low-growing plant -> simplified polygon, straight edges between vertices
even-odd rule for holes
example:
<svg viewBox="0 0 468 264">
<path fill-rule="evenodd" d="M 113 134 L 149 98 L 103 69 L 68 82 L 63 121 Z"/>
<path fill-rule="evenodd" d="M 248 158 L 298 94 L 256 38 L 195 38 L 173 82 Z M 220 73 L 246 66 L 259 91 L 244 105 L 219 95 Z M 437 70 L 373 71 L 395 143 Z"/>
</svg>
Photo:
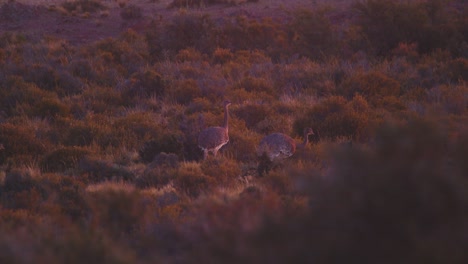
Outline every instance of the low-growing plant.
<svg viewBox="0 0 468 264">
<path fill-rule="evenodd" d="M 383 97 L 392 96 L 399 97 L 401 92 L 400 83 L 392 78 L 380 72 L 370 72 L 368 73 L 358 73 L 349 77 L 348 79 L 344 80 L 339 89 L 340 94 L 350 99 L 354 96 L 358 94 L 363 96 L 367 101 L 375 106 L 379 106 Z"/>
<path fill-rule="evenodd" d="M 88 157 L 83 157 L 76 162 L 77 170 L 81 174 L 81 178 L 87 182 L 94 183 L 98 182 L 111 181 L 131 181 L 136 177 L 129 169 L 124 166 L 107 161 Z"/>
<path fill-rule="evenodd" d="M 290 24 L 290 33 L 293 37 L 292 42 L 294 51 L 305 56 L 316 59 L 317 58 L 322 58 L 325 54 L 329 56 L 335 53 L 337 48 L 340 46 L 339 43 L 336 30 L 331 22 L 326 15 L 327 9 L 320 9 L 312 11 L 303 9 L 295 12 L 294 19 Z"/>
<path fill-rule="evenodd" d="M 63 147 L 55 150 L 51 151 L 45 155 L 40 162 L 40 166 L 42 171 L 47 172 L 62 172 L 71 169 L 75 168 L 78 163 L 82 159 L 88 154 L 88 150 L 78 147 Z"/>
<path fill-rule="evenodd" d="M 71 1 L 66 1 L 62 3 L 62 7 L 66 9 L 69 13 L 76 12 L 82 13 L 89 12 L 93 13 L 102 10 L 106 8 L 101 2 L 102 1 L 94 0 L 75 0 Z"/>
<path fill-rule="evenodd" d="M 204 160 L 201 164 L 201 170 L 204 174 L 213 178 L 215 183 L 219 185 L 229 186 L 231 184 L 236 183 L 237 179 L 241 173 L 240 169 L 236 161 L 225 158 L 220 159 L 210 159 Z"/>
<path fill-rule="evenodd" d="M 163 152 L 168 153 L 173 153 L 179 156 L 179 157 L 183 157 L 183 138 L 175 134 L 167 133 L 163 133 L 156 136 L 157 137 L 146 142 L 143 145 L 138 151 L 141 158 L 143 162 L 148 163 L 152 162 L 157 155 Z"/>
<path fill-rule="evenodd" d="M 125 20 L 140 19 L 144 16 L 143 15 L 142 8 L 136 5 L 130 4 L 132 5 L 128 5 L 123 8 L 122 9 L 120 13 L 121 18 Z"/>
<path fill-rule="evenodd" d="M 202 194 L 209 192 L 214 186 L 215 182 L 216 182 L 214 178 L 203 173 L 200 164 L 192 162 L 188 162 L 182 164 L 176 172 L 174 180 L 174 187 L 182 193 L 192 198 L 196 198 Z"/>
<path fill-rule="evenodd" d="M 38 159 L 47 149 L 49 142 L 45 142 L 37 137 L 33 128 L 20 124 L 2 123 L 0 126 L 0 141 L 4 148 L 4 149 L 0 151 L 0 164 L 4 164 L 6 162 L 13 164 L 24 164 Z"/>
<path fill-rule="evenodd" d="M 175 81 L 172 83 L 170 89 L 168 93 L 172 100 L 180 104 L 186 105 L 192 102 L 196 98 L 202 96 L 202 91 L 199 86 L 196 80 L 192 79 L 184 79 L 186 80 Z"/>
<path fill-rule="evenodd" d="M 335 140 L 340 137 L 346 137 L 358 140 L 363 140 L 368 136 L 367 134 L 369 119 L 369 108 L 366 100 L 361 96 L 354 97 L 352 101 L 348 102 L 345 98 L 338 96 L 332 96 L 325 99 L 321 102 L 315 105 L 303 116 L 295 120 L 294 125 L 294 130 L 299 136 L 306 127 L 312 127 L 321 139 L 327 139 Z"/>
</svg>

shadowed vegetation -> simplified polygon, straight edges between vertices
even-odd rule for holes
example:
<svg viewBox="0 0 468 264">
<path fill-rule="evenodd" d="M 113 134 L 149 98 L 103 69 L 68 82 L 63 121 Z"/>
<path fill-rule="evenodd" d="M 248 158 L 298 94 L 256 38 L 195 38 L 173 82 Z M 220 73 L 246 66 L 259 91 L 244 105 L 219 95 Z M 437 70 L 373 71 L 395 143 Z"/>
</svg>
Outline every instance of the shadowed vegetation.
<svg viewBox="0 0 468 264">
<path fill-rule="evenodd" d="M 118 2 L 94 1 L 67 1 L 54 9 L 64 8 L 63 19 L 74 19 L 75 14 L 97 18 L 96 12 L 109 12 L 101 19 L 116 18 L 123 24 L 119 35 L 77 45 L 63 39 L 9 31 L 0 35 L 0 263 L 334 263 L 467 263 L 468 225 L 468 39 L 465 0 L 392 1 L 386 0 L 344 1 L 304 1 L 301 8 L 291 10 L 286 2 L 279 9 L 273 1 L 144 1 Z M 257 148 L 264 135 L 283 133 L 300 143 L 305 128 L 314 128 L 308 144 L 281 162 L 273 163 L 266 157 L 257 157 Z M 224 123 L 224 100 L 230 100 L 228 141 L 217 153 L 204 159 L 198 138 L 202 130 Z M 0 8 L 0 24 L 11 23 L 12 15 L 4 13 L 18 7 L 11 0 Z"/>
</svg>

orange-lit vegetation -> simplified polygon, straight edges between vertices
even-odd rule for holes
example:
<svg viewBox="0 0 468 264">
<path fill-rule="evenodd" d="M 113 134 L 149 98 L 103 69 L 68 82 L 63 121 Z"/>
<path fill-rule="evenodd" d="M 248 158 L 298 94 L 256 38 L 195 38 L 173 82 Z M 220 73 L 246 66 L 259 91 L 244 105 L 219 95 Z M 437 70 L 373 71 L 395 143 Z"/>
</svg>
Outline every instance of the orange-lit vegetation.
<svg viewBox="0 0 468 264">
<path fill-rule="evenodd" d="M 120 19 L 120 23 L 143 24 L 138 30 L 125 29 L 118 35 L 87 43 L 76 44 L 58 36 L 39 36 L 13 31 L 0 34 L 0 263 L 344 263 L 366 261 L 373 263 L 468 263 L 468 71 L 468 8 L 464 0 L 393 1 L 389 0 L 322 1 L 292 10 L 271 8 L 262 1 L 144 1 L 146 6 L 165 5 L 165 17 L 149 14 L 138 0 L 128 4 L 94 0 L 75 0 L 45 10 L 80 19 Z M 299 140 L 305 127 L 313 127 L 310 144 L 276 166 L 266 175 L 258 176 L 256 147 L 263 136 L 275 132 L 285 133 Z M 229 143 L 220 150 L 217 157 L 209 156 L 205 161 L 197 140 L 200 130 L 223 123 L 223 100 L 231 100 L 229 116 Z M 13 0 L 1 6 L 0 23 L 10 23 L 13 19 L 8 11 L 17 8 Z"/>
</svg>

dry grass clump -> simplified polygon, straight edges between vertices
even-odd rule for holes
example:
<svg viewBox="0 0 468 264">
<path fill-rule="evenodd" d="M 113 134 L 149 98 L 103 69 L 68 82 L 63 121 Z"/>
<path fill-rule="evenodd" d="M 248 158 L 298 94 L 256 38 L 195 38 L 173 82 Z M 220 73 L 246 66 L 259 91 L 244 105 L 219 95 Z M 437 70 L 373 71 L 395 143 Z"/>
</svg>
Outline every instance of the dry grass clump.
<svg viewBox="0 0 468 264">
<path fill-rule="evenodd" d="M 72 1 L 66 1 L 62 3 L 62 7 L 65 9 L 70 13 L 88 13 L 86 12 L 93 13 L 106 9 L 106 6 L 101 3 L 101 1 L 95 0 L 76 0 Z"/>
<path fill-rule="evenodd" d="M 77 164 L 88 154 L 88 151 L 85 149 L 77 147 L 63 147 L 50 152 L 44 156 L 40 163 L 41 170 L 47 172 L 62 172 L 67 170 L 74 169 Z"/>
<path fill-rule="evenodd" d="M 20 124 L 2 123 L 0 126 L 0 142 L 2 142 L 4 149 L 0 151 L 0 163 L 3 164 L 6 162 L 14 164 L 19 164 L 31 162 L 35 160 L 47 150 L 48 145 L 35 135 L 35 132 L 33 128 Z"/>
<path fill-rule="evenodd" d="M 459 52 L 459 39 L 463 30 L 460 26 L 466 24 L 463 20 L 463 12 L 456 12 L 450 10 L 453 6 L 437 0 L 427 1 L 406 2 L 383 0 L 371 0 L 373 1 L 356 2 L 353 7 L 357 12 L 359 19 L 358 25 L 360 25 L 362 32 L 368 39 L 371 44 L 367 47 L 376 50 L 377 54 L 383 55 L 401 43 L 417 43 L 419 52 L 428 53 L 438 49 L 448 49 L 456 54 Z"/>
<path fill-rule="evenodd" d="M 314 128 L 322 140 L 328 138 L 334 140 L 341 137 L 345 137 L 355 139 L 357 140 L 366 137 L 366 132 L 370 117 L 369 113 L 370 109 L 366 99 L 361 96 L 354 97 L 351 101 L 347 101 L 345 98 L 338 96 L 331 96 L 314 106 L 300 118 L 294 122 L 294 129 L 297 134 L 300 135 L 305 127 L 309 126 Z"/>
<path fill-rule="evenodd" d="M 381 101 L 387 97 L 398 97 L 401 92 L 400 83 L 397 81 L 379 72 L 371 72 L 369 73 L 358 73 L 347 79 L 343 81 L 339 90 L 342 94 L 348 98 L 352 98 L 354 95 L 358 94 L 363 96 L 370 103 L 377 107 L 381 105 Z"/>
<path fill-rule="evenodd" d="M 210 192 L 213 188 L 216 181 L 214 177 L 206 175 L 202 170 L 200 164 L 191 162 L 186 162 L 188 163 L 183 163 L 175 173 L 174 178 L 174 186 L 179 192 L 184 194 L 192 198 L 196 198 L 201 195 Z"/>
<path fill-rule="evenodd" d="M 141 19 L 143 15 L 143 13 L 141 7 L 134 5 L 128 5 L 121 9 L 120 15 L 124 20 Z"/>
</svg>

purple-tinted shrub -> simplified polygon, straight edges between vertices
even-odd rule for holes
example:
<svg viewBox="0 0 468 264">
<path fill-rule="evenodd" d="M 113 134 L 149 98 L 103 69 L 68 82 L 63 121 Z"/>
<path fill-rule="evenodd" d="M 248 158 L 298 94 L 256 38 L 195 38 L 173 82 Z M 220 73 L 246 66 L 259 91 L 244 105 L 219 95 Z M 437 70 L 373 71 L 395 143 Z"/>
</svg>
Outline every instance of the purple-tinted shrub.
<svg viewBox="0 0 468 264">
<path fill-rule="evenodd" d="M 39 157 L 46 151 L 49 142 L 43 140 L 37 137 L 33 128 L 27 126 L 7 123 L 0 123 L 0 142 L 4 145 L 4 149 L 0 151 L 0 165 L 7 161 L 13 164 L 23 164 L 29 162 L 31 162 Z"/>
<path fill-rule="evenodd" d="M 307 127 L 312 127 L 316 135 L 314 137 L 325 139 L 330 139 L 335 140 L 339 138 L 348 138 L 356 140 L 362 140 L 366 137 L 369 121 L 369 108 L 366 100 L 361 96 L 354 97 L 351 101 L 347 101 L 344 97 L 336 96 L 331 96 L 316 104 L 301 117 L 294 121 L 294 130 L 297 135 L 302 135 L 302 131 Z"/>
<path fill-rule="evenodd" d="M 374 71 L 367 73 L 360 72 L 345 79 L 339 88 L 339 93 L 349 99 L 350 99 L 357 94 L 361 95 L 372 104 L 375 106 L 379 106 L 383 97 L 392 96 L 399 97 L 401 92 L 400 83 L 392 78 L 380 72 Z"/>
<path fill-rule="evenodd" d="M 47 172 L 62 172 L 70 169 L 74 169 L 81 159 L 83 159 L 89 152 L 88 150 L 78 147 L 63 147 L 52 151 L 44 155 L 44 156 L 41 160 L 39 165 L 42 171 Z"/>
<path fill-rule="evenodd" d="M 293 46 L 294 52 L 312 58 L 321 58 L 324 56 L 329 56 L 334 53 L 339 48 L 339 44 L 336 31 L 333 25 L 327 16 L 325 10 L 319 9 L 315 11 L 305 10 L 307 9 L 301 9 L 294 14 L 294 20 L 289 24 L 290 35 L 293 36 L 291 41 Z"/>
</svg>

